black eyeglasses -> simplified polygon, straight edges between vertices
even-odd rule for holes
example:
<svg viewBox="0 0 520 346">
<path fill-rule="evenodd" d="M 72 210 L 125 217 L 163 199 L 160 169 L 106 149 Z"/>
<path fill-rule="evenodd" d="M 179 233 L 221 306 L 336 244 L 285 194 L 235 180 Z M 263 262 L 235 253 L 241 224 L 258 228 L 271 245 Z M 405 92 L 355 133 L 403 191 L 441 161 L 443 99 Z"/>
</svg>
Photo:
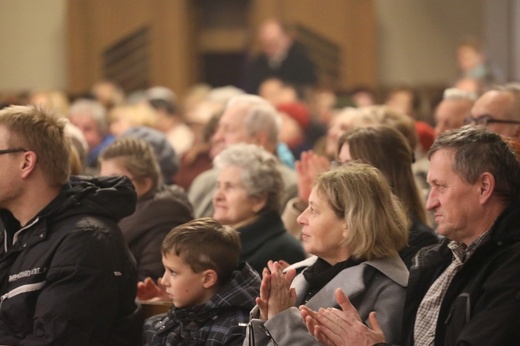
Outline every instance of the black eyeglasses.
<svg viewBox="0 0 520 346">
<path fill-rule="evenodd" d="M 5 154 L 14 153 L 23 152 L 27 152 L 28 150 L 21 148 L 14 148 L 10 149 L 6 149 L 0 150 L 0 155 Z"/>
<path fill-rule="evenodd" d="M 520 124 L 520 121 L 516 120 L 504 119 L 496 119 L 492 117 L 492 116 L 488 114 L 484 114 L 475 118 L 476 117 L 468 116 L 465 120 L 465 124 L 468 125 L 479 125 L 486 126 L 493 123 L 510 124 Z"/>
</svg>

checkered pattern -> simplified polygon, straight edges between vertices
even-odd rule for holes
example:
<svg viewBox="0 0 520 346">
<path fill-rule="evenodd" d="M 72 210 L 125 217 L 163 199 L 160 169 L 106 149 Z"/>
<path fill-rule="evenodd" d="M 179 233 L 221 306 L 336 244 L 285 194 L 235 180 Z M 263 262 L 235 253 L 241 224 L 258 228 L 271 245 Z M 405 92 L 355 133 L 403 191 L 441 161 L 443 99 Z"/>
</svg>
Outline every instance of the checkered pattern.
<svg viewBox="0 0 520 346">
<path fill-rule="evenodd" d="M 431 286 L 421 302 L 417 312 L 414 330 L 414 341 L 416 346 L 431 346 L 434 342 L 435 332 L 440 308 L 446 292 L 453 278 L 463 265 L 479 246 L 485 242 L 489 237 L 489 233 L 486 232 L 471 244 L 467 247 L 462 243 L 451 241 L 448 245 L 453 254 L 453 258 L 452 262 Z"/>
</svg>

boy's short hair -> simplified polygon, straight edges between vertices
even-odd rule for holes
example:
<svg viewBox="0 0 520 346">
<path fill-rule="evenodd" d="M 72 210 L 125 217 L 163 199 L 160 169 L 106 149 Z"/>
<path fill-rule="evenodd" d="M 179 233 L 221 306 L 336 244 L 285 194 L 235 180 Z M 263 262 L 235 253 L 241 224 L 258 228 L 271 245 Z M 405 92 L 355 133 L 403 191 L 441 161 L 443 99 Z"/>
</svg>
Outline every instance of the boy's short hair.
<svg viewBox="0 0 520 346">
<path fill-rule="evenodd" d="M 161 251 L 163 255 L 172 254 L 182 258 L 196 274 L 206 270 L 211 269 L 215 270 L 218 276 L 217 282 L 220 286 L 225 283 L 231 277 L 232 273 L 237 266 L 241 249 L 239 236 L 237 231 L 230 227 L 222 225 L 221 223 L 210 217 L 206 217 L 193 220 L 184 224 L 177 226 L 170 231 L 162 242 Z"/>
</svg>

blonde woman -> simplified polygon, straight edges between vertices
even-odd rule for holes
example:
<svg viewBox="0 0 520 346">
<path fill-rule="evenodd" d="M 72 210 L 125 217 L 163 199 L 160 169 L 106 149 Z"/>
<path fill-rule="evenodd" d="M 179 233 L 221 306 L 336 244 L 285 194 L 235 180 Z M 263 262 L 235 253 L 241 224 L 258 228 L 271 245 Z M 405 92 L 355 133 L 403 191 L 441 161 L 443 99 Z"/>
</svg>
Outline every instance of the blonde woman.
<svg viewBox="0 0 520 346">
<path fill-rule="evenodd" d="M 269 262 L 269 270 L 264 269 L 260 295 L 249 325 L 249 341 L 257 345 L 319 345 L 318 341 L 309 333 L 298 308 L 302 305 L 314 310 L 338 306 L 333 293 L 339 287 L 349 297 L 353 305 L 357 308 L 362 319 L 366 321 L 371 311 L 376 311 L 381 326 L 389 342 L 399 341 L 403 307 L 408 277 L 408 271 L 397 252 L 406 244 L 408 223 L 406 215 L 397 198 L 393 195 L 385 177 L 374 167 L 359 163 L 347 163 L 346 165 L 319 175 L 312 189 L 307 209 L 298 217 L 298 223 L 302 225 L 302 240 L 306 251 L 315 256 L 289 267 L 284 275 L 278 262 Z M 297 269 L 303 269 L 302 273 L 295 277 Z"/>
</svg>

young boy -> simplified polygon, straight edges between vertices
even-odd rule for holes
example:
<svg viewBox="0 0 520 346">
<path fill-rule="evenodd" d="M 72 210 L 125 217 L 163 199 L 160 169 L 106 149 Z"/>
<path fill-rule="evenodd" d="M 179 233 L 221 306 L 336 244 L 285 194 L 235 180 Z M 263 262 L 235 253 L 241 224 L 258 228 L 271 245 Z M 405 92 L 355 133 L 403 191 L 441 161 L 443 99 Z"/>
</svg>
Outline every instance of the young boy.
<svg viewBox="0 0 520 346">
<path fill-rule="evenodd" d="M 166 271 L 160 282 L 173 303 L 172 309 L 164 314 L 156 315 L 146 320 L 144 327 L 144 339 L 146 345 L 242 345 L 246 329 L 244 325 L 248 323 L 250 310 L 255 306 L 255 298 L 259 295 L 260 277 L 246 262 L 237 267 L 240 251 L 240 242 L 238 234 L 235 230 L 211 218 L 200 218 L 176 227 L 165 237 L 161 247 L 162 259 Z"/>
</svg>

